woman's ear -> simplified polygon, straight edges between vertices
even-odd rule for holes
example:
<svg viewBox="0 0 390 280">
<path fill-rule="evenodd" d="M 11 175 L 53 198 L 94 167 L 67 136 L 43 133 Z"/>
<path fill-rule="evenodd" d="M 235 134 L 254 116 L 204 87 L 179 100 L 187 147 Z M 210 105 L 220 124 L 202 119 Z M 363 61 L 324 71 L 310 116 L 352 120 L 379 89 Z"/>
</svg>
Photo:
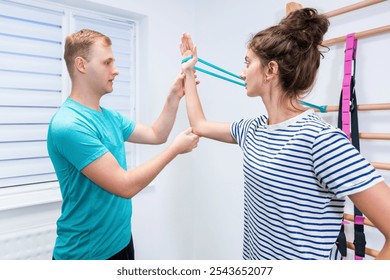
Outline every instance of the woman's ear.
<svg viewBox="0 0 390 280">
<path fill-rule="evenodd" d="M 76 68 L 78 72 L 85 73 L 86 71 L 86 60 L 84 58 L 80 57 L 76 57 L 75 59 L 75 63 L 74 63 Z"/>
<path fill-rule="evenodd" d="M 266 70 L 266 75 L 272 78 L 273 77 L 278 75 L 278 63 L 275 61 L 271 61 L 268 63 L 267 72 Z"/>
</svg>

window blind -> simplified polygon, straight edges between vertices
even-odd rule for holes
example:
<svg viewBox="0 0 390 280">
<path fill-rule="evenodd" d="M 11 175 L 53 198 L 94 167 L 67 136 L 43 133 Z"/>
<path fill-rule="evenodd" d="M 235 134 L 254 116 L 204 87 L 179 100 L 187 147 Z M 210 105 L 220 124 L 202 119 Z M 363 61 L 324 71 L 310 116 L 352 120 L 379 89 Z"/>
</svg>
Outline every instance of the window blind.
<svg viewBox="0 0 390 280">
<path fill-rule="evenodd" d="M 78 31 L 83 28 L 94 29 L 110 37 L 113 43 L 113 50 L 116 60 L 116 65 L 120 73 L 114 83 L 114 92 L 107 95 L 102 99 L 102 106 L 114 109 L 134 119 L 135 110 L 135 22 L 114 18 L 107 15 L 102 15 L 79 11 L 75 12 L 69 7 L 43 5 L 41 1 L 16 1 L 0 0 L 0 188 L 37 184 L 56 181 L 57 177 L 47 152 L 46 143 L 48 125 L 52 117 L 69 93 L 63 90 L 64 83 L 68 83 L 68 75 L 64 66 L 63 55 L 64 26 L 72 26 L 68 32 Z M 126 149 L 129 154 L 135 149 L 132 145 L 127 145 Z M 129 165 L 133 165 L 134 157 L 129 157 Z"/>
<path fill-rule="evenodd" d="M 49 9 L 22 3 L 0 0 L 0 7 L 0 158 L 0 187 L 23 185 L 56 180 L 54 171 L 46 150 L 46 139 L 47 127 L 51 117 L 61 102 L 62 86 L 62 26 L 64 14 L 61 10 Z"/>
</svg>

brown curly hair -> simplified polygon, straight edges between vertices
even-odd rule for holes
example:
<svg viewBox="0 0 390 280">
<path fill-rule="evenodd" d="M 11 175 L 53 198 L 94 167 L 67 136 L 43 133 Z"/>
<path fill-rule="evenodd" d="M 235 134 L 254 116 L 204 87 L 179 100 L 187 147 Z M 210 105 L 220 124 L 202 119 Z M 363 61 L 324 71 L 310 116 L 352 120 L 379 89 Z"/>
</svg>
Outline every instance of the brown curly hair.
<svg viewBox="0 0 390 280">
<path fill-rule="evenodd" d="M 304 8 L 293 12 L 281 20 L 279 24 L 268 28 L 255 34 L 248 43 L 247 47 L 250 49 L 259 57 L 264 68 L 270 61 L 274 61 L 278 64 L 280 85 L 285 94 L 284 98 L 292 100 L 302 98 L 304 94 L 308 93 L 314 84 L 320 63 L 320 59 L 323 58 L 323 51 L 321 51 L 323 36 L 327 32 L 329 25 L 329 20 L 323 15 L 318 14 L 317 10 L 312 8 Z"/>
</svg>

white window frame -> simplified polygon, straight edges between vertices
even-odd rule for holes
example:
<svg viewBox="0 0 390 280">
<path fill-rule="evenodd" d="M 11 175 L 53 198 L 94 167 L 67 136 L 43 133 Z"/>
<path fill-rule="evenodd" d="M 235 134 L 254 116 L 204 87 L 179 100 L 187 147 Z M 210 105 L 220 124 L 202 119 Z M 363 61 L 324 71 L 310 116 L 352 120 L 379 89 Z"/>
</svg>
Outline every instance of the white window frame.
<svg viewBox="0 0 390 280">
<path fill-rule="evenodd" d="M 108 14 L 104 6 L 97 4 L 90 4 L 87 6 L 79 1 L 62 1 L 62 5 L 54 1 L 45 1 L 35 0 L 31 1 L 23 0 L 11 0 L 14 2 L 30 5 L 37 5 L 44 8 L 64 10 L 64 16 L 62 32 L 63 38 L 68 34 L 75 31 L 75 24 L 74 15 L 85 16 L 93 18 L 111 20 L 114 22 L 131 22 L 134 26 L 134 30 L 135 38 L 133 38 L 134 44 L 134 51 L 132 65 L 134 69 L 131 75 L 131 87 L 128 116 L 132 119 L 136 119 L 137 95 L 137 84 L 138 76 L 136 69 L 138 69 L 138 64 L 136 60 L 139 42 L 138 41 L 139 28 L 137 15 L 123 10 L 115 9 Z M 62 199 L 60 194 L 58 181 L 52 182 L 5 188 L 0 188 L 0 211 L 8 210 L 48 203 L 60 202 Z M 65 63 L 62 59 L 62 102 L 66 99 L 69 94 L 71 86 Z M 137 151 L 134 144 L 126 143 L 127 158 L 129 168 L 133 167 L 136 163 Z M 113 49 L 115 48 L 113 43 Z"/>
</svg>

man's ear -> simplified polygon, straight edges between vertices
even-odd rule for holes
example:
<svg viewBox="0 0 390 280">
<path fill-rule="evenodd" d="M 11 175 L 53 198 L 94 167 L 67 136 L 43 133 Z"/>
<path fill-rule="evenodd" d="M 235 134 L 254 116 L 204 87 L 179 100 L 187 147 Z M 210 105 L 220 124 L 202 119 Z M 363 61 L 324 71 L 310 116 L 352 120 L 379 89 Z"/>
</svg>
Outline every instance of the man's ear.
<svg viewBox="0 0 390 280">
<path fill-rule="evenodd" d="M 84 58 L 80 57 L 76 57 L 75 60 L 75 66 L 77 70 L 78 71 L 82 73 L 85 73 L 86 71 L 86 60 Z"/>
</svg>

